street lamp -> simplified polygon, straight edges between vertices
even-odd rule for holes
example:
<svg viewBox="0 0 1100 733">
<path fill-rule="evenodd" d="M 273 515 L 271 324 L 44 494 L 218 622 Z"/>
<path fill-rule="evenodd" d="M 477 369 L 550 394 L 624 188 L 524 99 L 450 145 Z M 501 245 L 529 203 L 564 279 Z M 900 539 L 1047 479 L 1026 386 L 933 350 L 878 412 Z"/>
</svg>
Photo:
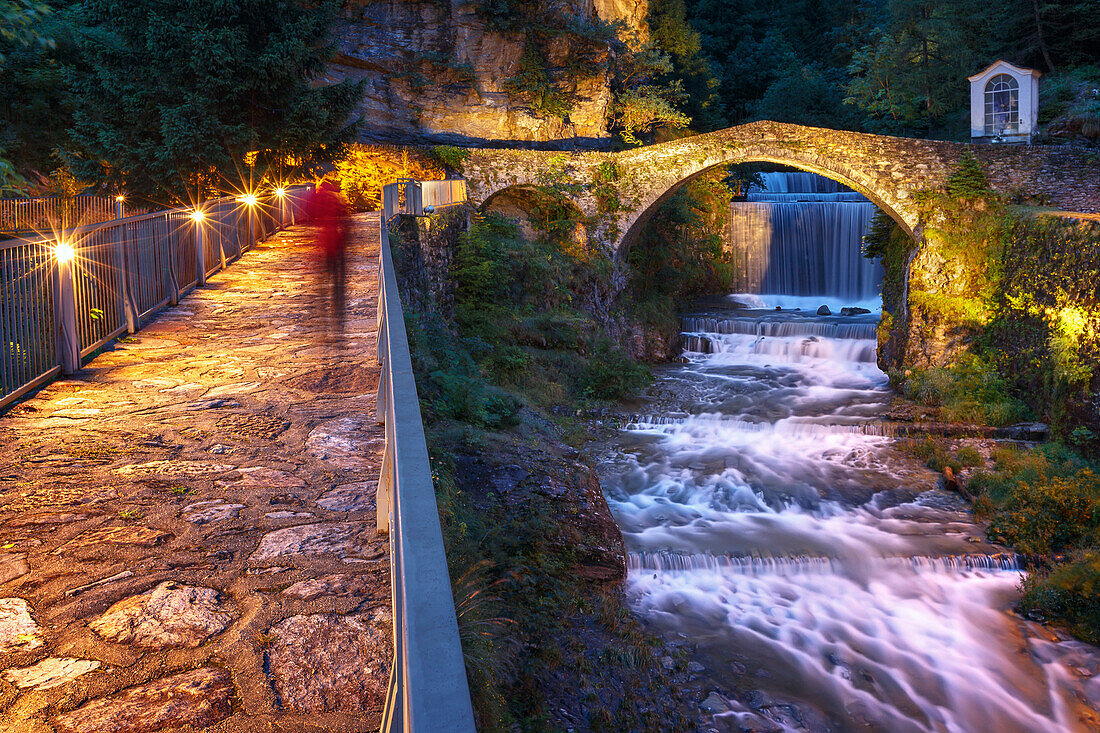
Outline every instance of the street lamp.
<svg viewBox="0 0 1100 733">
<path fill-rule="evenodd" d="M 65 242 L 59 242 L 54 249 L 54 253 L 59 263 L 67 263 L 75 257 L 75 250 L 72 245 Z"/>
</svg>

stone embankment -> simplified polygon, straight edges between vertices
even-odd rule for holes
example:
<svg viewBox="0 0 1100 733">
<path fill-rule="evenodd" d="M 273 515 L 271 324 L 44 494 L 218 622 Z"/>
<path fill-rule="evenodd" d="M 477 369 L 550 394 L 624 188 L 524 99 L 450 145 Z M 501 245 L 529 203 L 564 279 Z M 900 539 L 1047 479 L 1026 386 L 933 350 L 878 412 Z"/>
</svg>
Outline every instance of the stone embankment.
<svg viewBox="0 0 1100 733">
<path fill-rule="evenodd" d="M 376 218 L 359 220 L 349 274 L 348 319 L 342 335 L 332 326 L 308 227 L 294 229 L 269 239 L 130 338 L 121 339 L 72 377 L 56 382 L 0 417 L 0 730 L 15 733 L 143 733 L 171 729 L 338 731 L 378 730 L 392 658 L 388 543 L 374 531 L 375 489 L 384 435 L 373 419 L 378 372 L 375 329 L 378 231 Z"/>
</svg>

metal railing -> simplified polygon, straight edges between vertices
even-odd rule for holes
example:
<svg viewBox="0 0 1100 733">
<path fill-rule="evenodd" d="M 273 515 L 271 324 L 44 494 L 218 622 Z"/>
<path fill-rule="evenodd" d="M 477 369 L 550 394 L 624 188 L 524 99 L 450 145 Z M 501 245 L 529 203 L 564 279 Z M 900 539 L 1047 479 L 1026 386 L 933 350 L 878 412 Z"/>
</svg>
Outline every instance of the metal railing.
<svg viewBox="0 0 1100 733">
<path fill-rule="evenodd" d="M 467 189 L 465 179 L 450 179 L 438 181 L 418 181 L 411 179 L 400 179 L 383 187 L 382 217 L 385 223 L 400 214 L 419 216 L 430 214 L 437 209 L 461 204 L 467 202 Z"/>
<path fill-rule="evenodd" d="M 134 207 L 121 198 L 91 195 L 78 195 L 74 197 L 0 198 L 0 233 L 11 235 L 56 229 L 66 229 L 148 213 L 148 209 Z"/>
<path fill-rule="evenodd" d="M 205 283 L 207 277 L 233 261 L 256 242 L 303 217 L 309 187 L 293 187 L 281 197 L 270 194 L 249 206 L 229 197 L 209 201 L 194 209 L 172 209 L 0 243 L 0 408 L 60 374 L 78 371 L 84 358 L 125 332 L 133 333 L 159 309 L 178 302 L 185 293 Z"/>
<path fill-rule="evenodd" d="M 426 442 L 385 218 L 380 223 L 378 342 L 381 371 L 377 402 L 377 416 L 385 425 L 385 445 L 377 494 L 378 531 L 390 535 L 394 644 L 394 658 L 381 731 L 385 733 L 474 733 L 473 713 Z"/>
</svg>

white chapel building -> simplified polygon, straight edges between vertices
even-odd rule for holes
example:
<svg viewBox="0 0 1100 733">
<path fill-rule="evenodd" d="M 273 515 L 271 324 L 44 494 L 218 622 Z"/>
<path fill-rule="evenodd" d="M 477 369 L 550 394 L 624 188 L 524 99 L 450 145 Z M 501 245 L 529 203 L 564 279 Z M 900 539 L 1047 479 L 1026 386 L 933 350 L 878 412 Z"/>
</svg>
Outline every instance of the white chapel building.
<svg viewBox="0 0 1100 733">
<path fill-rule="evenodd" d="M 1016 66 L 1004 60 L 999 60 L 977 74 L 968 77 L 971 87 L 971 136 L 973 142 L 1030 142 L 1031 137 L 1037 130 L 1038 94 L 1040 72 Z"/>
</svg>

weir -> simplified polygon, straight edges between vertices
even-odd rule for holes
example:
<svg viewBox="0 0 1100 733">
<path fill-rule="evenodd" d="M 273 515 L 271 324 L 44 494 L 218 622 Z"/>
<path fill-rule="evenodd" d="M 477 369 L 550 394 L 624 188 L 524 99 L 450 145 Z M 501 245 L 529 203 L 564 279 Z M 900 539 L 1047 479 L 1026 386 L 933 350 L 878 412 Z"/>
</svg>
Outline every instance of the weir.
<svg viewBox="0 0 1100 733">
<path fill-rule="evenodd" d="M 735 253 L 741 275 L 734 283 L 738 292 L 802 296 L 829 296 L 860 302 L 878 297 L 882 276 L 882 266 L 862 256 L 861 243 L 876 209 L 869 200 L 825 177 L 803 172 L 778 172 L 762 174 L 764 187 L 750 189 L 746 201 L 730 204 L 727 246 Z"/>
</svg>

